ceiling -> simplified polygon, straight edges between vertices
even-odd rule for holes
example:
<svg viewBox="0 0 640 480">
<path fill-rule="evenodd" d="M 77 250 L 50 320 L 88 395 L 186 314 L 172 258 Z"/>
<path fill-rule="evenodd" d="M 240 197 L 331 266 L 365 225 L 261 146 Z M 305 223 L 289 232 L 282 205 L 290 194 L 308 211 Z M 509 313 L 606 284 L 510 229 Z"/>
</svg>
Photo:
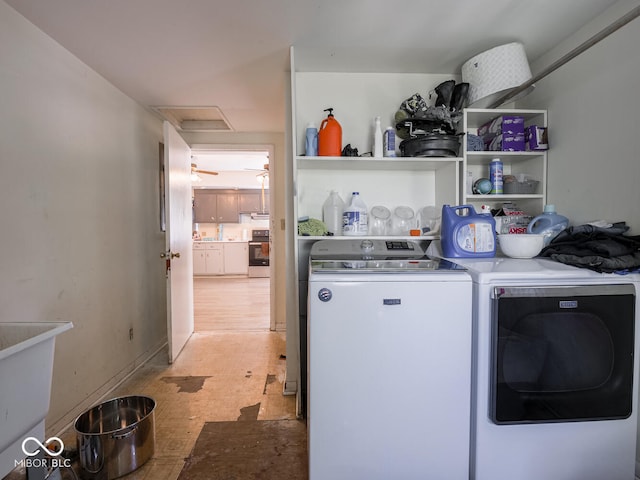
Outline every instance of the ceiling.
<svg viewBox="0 0 640 480">
<path fill-rule="evenodd" d="M 467 59 L 492 47 L 513 41 L 521 41 L 525 46 L 530 63 L 613 4 L 616 0 L 486 0 L 454 0 L 448 1 L 406 0 L 397 4 L 380 0 L 122 0 L 4 0 L 12 7 L 126 94 L 146 107 L 171 106 L 217 106 L 235 132 L 284 132 L 290 45 L 295 46 L 296 68 L 306 71 L 377 71 L 406 72 L 455 74 Z"/>
</svg>

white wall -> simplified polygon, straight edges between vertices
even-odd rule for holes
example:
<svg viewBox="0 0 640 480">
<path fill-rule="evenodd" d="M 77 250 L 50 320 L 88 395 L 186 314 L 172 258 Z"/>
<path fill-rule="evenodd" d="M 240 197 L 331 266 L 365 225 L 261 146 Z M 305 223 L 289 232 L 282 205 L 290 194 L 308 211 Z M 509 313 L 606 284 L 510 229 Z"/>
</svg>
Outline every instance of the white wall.
<svg viewBox="0 0 640 480">
<path fill-rule="evenodd" d="M 0 196 L 2 232 L 0 236 L 0 321 L 72 321 L 76 327 L 57 338 L 50 412 L 46 429 L 53 434 L 94 402 L 142 360 L 166 342 L 166 303 L 164 269 L 158 254 L 164 250 L 164 234 L 159 230 L 158 161 L 162 130 L 161 122 L 0 1 Z M 129 328 L 133 328 L 134 339 L 129 341 Z"/>
<path fill-rule="evenodd" d="M 559 212 L 568 216 L 574 225 L 597 219 L 616 221 L 624 220 L 631 227 L 630 234 L 640 235 L 640 96 L 637 91 L 640 78 L 640 18 L 637 18 L 539 82 L 534 93 L 518 106 L 549 108 L 549 136 L 548 201 L 557 205 Z M 531 66 L 535 74 L 637 6 L 637 1 L 623 0 Z M 636 457 L 640 459 L 640 436 L 636 448 Z M 636 460 L 636 475 L 640 474 L 640 462 Z"/>
<path fill-rule="evenodd" d="M 548 108 L 549 133 L 548 202 L 556 205 L 558 212 L 569 217 L 574 225 L 597 219 L 613 221 L 625 221 L 633 228 L 629 233 L 640 234 L 640 127 L 640 96 L 637 91 L 640 77 L 640 19 L 636 19 L 540 81 L 533 93 L 517 106 Z M 550 64 L 636 6 L 638 2 L 625 0 L 618 3 L 604 15 L 595 20 L 532 66 L 534 74 Z"/>
</svg>

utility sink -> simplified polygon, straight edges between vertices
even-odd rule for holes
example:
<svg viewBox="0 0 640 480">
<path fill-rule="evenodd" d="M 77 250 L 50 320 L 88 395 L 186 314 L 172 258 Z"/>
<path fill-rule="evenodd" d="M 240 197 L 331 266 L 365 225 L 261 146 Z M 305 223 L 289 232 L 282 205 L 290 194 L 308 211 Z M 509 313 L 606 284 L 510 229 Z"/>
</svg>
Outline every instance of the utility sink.
<svg viewBox="0 0 640 480">
<path fill-rule="evenodd" d="M 45 418 L 49 409 L 52 378 L 55 337 L 59 334 L 72 328 L 72 322 L 0 322 L 0 479 L 7 475 L 25 455 L 22 449 L 22 443 L 28 437 L 34 437 L 42 443 L 45 439 Z"/>
</svg>

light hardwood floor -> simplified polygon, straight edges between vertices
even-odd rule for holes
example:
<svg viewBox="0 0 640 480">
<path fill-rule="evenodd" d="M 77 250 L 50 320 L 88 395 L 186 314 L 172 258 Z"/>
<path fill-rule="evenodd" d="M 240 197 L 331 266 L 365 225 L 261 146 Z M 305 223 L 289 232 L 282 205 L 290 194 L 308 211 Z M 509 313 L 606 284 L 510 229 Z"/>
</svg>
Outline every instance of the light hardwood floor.
<svg viewBox="0 0 640 480">
<path fill-rule="evenodd" d="M 218 331 L 264 331 L 270 329 L 270 278 L 230 277 L 194 277 L 194 306 L 195 332 Z"/>
</svg>

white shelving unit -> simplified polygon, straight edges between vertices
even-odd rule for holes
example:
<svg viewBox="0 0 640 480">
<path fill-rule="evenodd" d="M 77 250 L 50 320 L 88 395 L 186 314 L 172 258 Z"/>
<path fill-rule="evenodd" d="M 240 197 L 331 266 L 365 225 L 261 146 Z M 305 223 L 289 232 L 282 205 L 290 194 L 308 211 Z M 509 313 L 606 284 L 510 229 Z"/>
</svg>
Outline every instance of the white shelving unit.
<svg viewBox="0 0 640 480">
<path fill-rule="evenodd" d="M 410 206 L 417 214 L 420 208 L 431 205 L 457 204 L 460 197 L 461 171 L 462 157 L 426 158 L 322 157 L 305 155 L 305 132 L 308 124 L 312 123 L 319 128 L 328 108 L 333 108 L 333 114 L 342 127 L 342 147 L 349 144 L 361 154 L 372 151 L 374 120 L 377 115 L 381 117 L 383 130 L 388 126 L 395 126 L 395 113 L 403 101 L 417 92 L 426 98 L 437 85 L 454 77 L 444 74 L 422 74 L 418 73 L 302 71 L 296 69 L 295 50 L 291 48 L 291 108 L 290 141 L 293 188 L 293 221 L 305 216 L 322 220 L 322 206 L 332 190 L 336 190 L 348 205 L 353 191 L 358 191 L 369 210 L 376 205 L 382 205 L 392 210 L 398 206 Z M 300 318 L 300 346 L 302 369 L 300 381 L 304 391 L 305 363 L 306 297 L 308 257 L 312 244 L 321 239 L 343 240 L 363 237 L 322 237 L 300 236 L 296 234 L 294 244 L 295 265 L 293 273 L 298 290 L 296 309 Z M 396 239 L 426 240 L 434 237 L 403 237 L 390 237 Z"/>
<path fill-rule="evenodd" d="M 305 216 L 322 220 L 322 206 L 332 190 L 336 190 L 345 202 L 349 202 L 352 192 L 357 190 L 369 209 L 377 205 L 384 205 L 392 211 L 397 206 L 409 206 L 417 213 L 420 208 L 430 205 L 457 204 L 459 197 L 461 157 L 416 158 L 398 157 L 394 158 L 356 157 L 307 157 L 304 150 L 306 125 L 312 122 L 317 128 L 326 116 L 325 108 L 333 108 L 335 117 L 342 127 L 342 146 L 349 144 L 361 154 L 372 151 L 374 117 L 382 117 L 382 127 L 395 126 L 394 116 L 402 101 L 416 93 L 426 96 L 440 83 L 452 77 L 447 75 L 411 74 L 402 73 L 296 72 L 292 52 L 292 139 L 295 219 Z"/>
<path fill-rule="evenodd" d="M 546 202 L 547 166 L 547 151 L 468 151 L 466 139 L 464 142 L 461 178 L 461 190 L 460 204 L 471 204 L 478 210 L 480 205 L 487 204 L 495 208 L 500 206 L 504 202 L 512 201 L 531 215 L 537 215 L 541 213 Z M 500 158 L 504 165 L 504 175 L 526 174 L 530 179 L 539 181 L 536 191 L 530 194 L 479 195 L 468 192 L 466 183 L 468 172 L 472 173 L 474 181 L 481 177 L 489 178 L 489 164 L 493 158 Z M 464 109 L 463 126 L 464 132 L 476 134 L 479 127 L 501 115 L 517 115 L 525 117 L 525 126 L 533 125 L 547 127 L 547 110 L 500 109 Z"/>
</svg>

